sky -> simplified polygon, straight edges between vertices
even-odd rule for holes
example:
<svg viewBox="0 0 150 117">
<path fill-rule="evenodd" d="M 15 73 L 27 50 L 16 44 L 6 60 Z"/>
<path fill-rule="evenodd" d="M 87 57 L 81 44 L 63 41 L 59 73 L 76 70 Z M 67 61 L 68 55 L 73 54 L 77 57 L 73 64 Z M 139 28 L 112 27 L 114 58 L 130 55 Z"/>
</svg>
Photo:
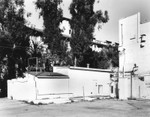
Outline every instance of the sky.
<svg viewBox="0 0 150 117">
<path fill-rule="evenodd" d="M 141 13 L 141 21 L 142 23 L 150 21 L 150 0 L 95 0 L 94 11 L 101 10 L 103 11 L 108 10 L 109 20 L 106 24 L 102 24 L 102 27 L 99 31 L 96 26 L 94 36 L 97 40 L 104 41 L 106 40 L 114 42 L 118 42 L 119 40 L 119 32 L 118 28 L 119 20 L 126 17 L 133 15 L 139 12 Z M 31 23 L 31 24 L 35 26 L 36 28 L 41 29 L 43 28 L 43 21 L 41 17 L 39 20 L 39 13 L 38 15 L 39 10 L 36 10 L 34 3 L 36 0 L 25 0 L 25 4 L 26 8 L 27 11 L 32 13 L 32 16 L 29 18 L 28 19 Z M 73 0 L 63 0 L 63 2 L 61 5 L 63 12 L 64 17 L 71 18 L 71 16 L 69 12 L 69 6 L 72 1 Z M 64 23 L 60 26 L 65 28 L 66 29 L 63 33 L 68 35 L 69 24 L 66 22 L 62 22 Z"/>
</svg>

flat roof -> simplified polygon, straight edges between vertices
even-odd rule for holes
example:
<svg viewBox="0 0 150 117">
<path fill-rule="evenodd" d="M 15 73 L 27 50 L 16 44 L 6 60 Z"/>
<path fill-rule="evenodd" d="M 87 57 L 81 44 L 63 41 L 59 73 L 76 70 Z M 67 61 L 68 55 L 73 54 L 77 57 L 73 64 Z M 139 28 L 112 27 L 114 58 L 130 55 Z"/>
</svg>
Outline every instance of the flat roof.
<svg viewBox="0 0 150 117">
<path fill-rule="evenodd" d="M 110 73 L 114 73 L 109 69 L 99 69 L 93 68 L 79 67 L 70 67 L 70 69 L 77 70 L 88 71 L 101 72 Z"/>
<path fill-rule="evenodd" d="M 37 77 L 37 78 L 48 79 L 69 79 L 69 76 L 62 74 L 54 72 L 28 72 L 28 73 Z"/>
</svg>

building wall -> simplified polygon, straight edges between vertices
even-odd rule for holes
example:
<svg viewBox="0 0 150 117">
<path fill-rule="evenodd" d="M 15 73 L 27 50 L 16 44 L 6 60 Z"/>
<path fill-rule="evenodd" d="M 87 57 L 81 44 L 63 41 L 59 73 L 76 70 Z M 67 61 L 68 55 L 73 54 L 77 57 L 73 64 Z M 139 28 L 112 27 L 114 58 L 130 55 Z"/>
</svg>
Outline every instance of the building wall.
<svg viewBox="0 0 150 117">
<path fill-rule="evenodd" d="M 113 90 L 116 90 L 115 89 L 114 84 L 111 82 L 110 77 L 110 70 L 106 70 L 94 69 L 88 68 L 74 67 L 70 67 L 70 69 L 68 69 L 68 75 L 70 79 L 69 80 L 69 93 L 73 93 L 73 96 L 89 96 L 93 95 L 110 96 L 115 96 L 115 91 L 112 92 L 114 93 L 111 93 L 111 85 L 113 85 Z M 62 69 L 59 66 L 58 69 L 55 65 L 54 70 L 54 72 L 63 73 Z M 64 69 L 64 73 L 66 73 L 66 69 Z"/>
<path fill-rule="evenodd" d="M 42 94 L 46 95 L 61 94 L 66 94 L 68 93 L 69 79 L 52 79 L 46 78 L 48 79 L 43 78 L 39 78 L 38 77 L 37 82 L 38 95 L 44 95 Z"/>
<path fill-rule="evenodd" d="M 27 75 L 26 78 L 23 79 L 23 78 L 14 79 L 6 81 L 8 82 L 7 87 L 8 85 L 7 97 L 10 99 L 23 100 L 27 100 L 36 99 L 36 95 L 35 82 L 34 83 L 35 77 L 31 75 Z"/>
<path fill-rule="evenodd" d="M 111 71 L 109 70 L 95 69 L 88 68 L 74 67 L 66 68 L 68 67 L 54 67 L 54 72 L 61 73 L 68 74 L 69 78 L 68 80 L 68 77 L 62 79 L 58 77 L 57 79 L 55 78 L 38 78 L 32 75 L 28 74 L 27 73 L 25 79 L 21 78 L 10 80 L 8 80 L 8 98 L 11 99 L 11 98 L 19 100 L 32 100 L 46 98 L 68 97 L 89 96 L 93 96 L 97 95 L 102 96 L 110 96 L 115 97 L 116 92 L 115 91 L 116 87 L 115 83 L 111 81 L 110 76 Z"/>
<path fill-rule="evenodd" d="M 144 81 L 139 80 L 137 77 L 134 77 L 133 80 L 133 84 L 132 82 L 133 86 L 132 89 L 133 87 L 133 98 L 137 98 L 150 99 L 150 76 L 144 76 Z"/>
<path fill-rule="evenodd" d="M 68 91 L 68 80 L 69 80 L 68 78 L 64 79 L 58 79 L 52 78 L 54 79 L 44 78 L 38 78 L 32 75 L 28 74 L 27 73 L 25 78 L 21 78 L 10 80 L 8 80 L 8 97 L 9 99 L 24 100 L 32 100 L 46 98 L 53 98 L 64 97 L 69 96 Z"/>
<path fill-rule="evenodd" d="M 54 72 L 60 73 L 66 75 L 70 74 L 69 73 L 69 67 L 62 67 L 56 66 L 58 67 L 54 66 L 53 69 Z"/>
<path fill-rule="evenodd" d="M 137 62 L 135 61 L 137 56 L 138 56 L 137 49 L 139 49 L 139 29 L 138 29 L 140 25 L 139 22 L 139 14 L 137 14 L 132 16 L 131 16 L 124 19 L 121 19 L 119 22 L 119 38 L 120 54 L 120 58 L 121 56 L 119 63 L 120 61 L 120 70 L 121 72 L 123 68 L 123 66 L 125 71 L 131 71 L 133 67 L 133 65 Z"/>
<path fill-rule="evenodd" d="M 149 52 L 150 46 L 150 39 L 149 41 L 150 35 L 150 22 L 142 24 L 140 22 L 140 13 L 138 13 L 136 14 L 120 20 L 119 23 L 119 43 L 120 47 L 119 48 L 120 51 L 119 56 L 119 72 L 120 70 L 119 79 L 119 90 L 120 98 L 122 99 L 126 99 L 130 97 L 131 97 L 131 89 L 132 91 L 132 97 L 139 98 L 147 98 L 149 97 L 149 93 L 147 91 L 147 93 L 144 91 L 149 90 L 150 90 L 146 84 L 149 84 L 150 74 L 150 50 Z M 133 76 L 131 76 L 131 72 L 132 71 L 135 64 L 136 64 L 137 68 L 136 67 L 137 71 L 135 71 Z M 140 76 L 144 77 L 144 81 L 140 80 L 139 77 L 142 77 Z M 131 77 L 132 77 L 133 82 L 131 87 Z M 142 37 L 142 40 L 145 40 L 145 42 L 142 42 L 141 39 Z M 143 45 L 143 47 L 140 46 Z M 127 74 L 128 71 L 128 76 Z"/>
<path fill-rule="evenodd" d="M 128 99 L 130 97 L 130 93 L 131 89 L 130 90 L 131 86 L 130 88 L 131 83 L 130 85 L 131 81 L 130 83 L 130 77 L 126 77 L 122 78 L 119 77 L 119 99 Z"/>
</svg>

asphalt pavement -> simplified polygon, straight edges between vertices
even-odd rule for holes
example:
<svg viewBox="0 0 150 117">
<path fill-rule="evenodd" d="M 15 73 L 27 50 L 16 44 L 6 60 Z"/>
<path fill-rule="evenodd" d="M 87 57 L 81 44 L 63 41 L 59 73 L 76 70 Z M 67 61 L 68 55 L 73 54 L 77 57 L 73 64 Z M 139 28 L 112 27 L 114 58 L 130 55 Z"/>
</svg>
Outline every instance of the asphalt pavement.
<svg viewBox="0 0 150 117">
<path fill-rule="evenodd" d="M 6 98 L 0 98 L 0 117 L 150 117 L 150 101 L 148 100 L 127 100 L 125 101 L 110 99 L 96 100 L 91 102 L 85 101 L 76 102 L 72 103 L 62 104 L 56 104 L 40 105 L 29 104 L 25 102 L 21 101 L 14 100 L 10 100 Z"/>
</svg>

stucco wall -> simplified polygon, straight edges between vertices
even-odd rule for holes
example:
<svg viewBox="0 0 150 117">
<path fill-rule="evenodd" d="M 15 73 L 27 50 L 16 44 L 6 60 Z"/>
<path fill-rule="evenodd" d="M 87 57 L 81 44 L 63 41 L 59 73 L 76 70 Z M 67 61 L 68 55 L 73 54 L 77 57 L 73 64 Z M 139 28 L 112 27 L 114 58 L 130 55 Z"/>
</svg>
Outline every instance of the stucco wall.
<svg viewBox="0 0 150 117">
<path fill-rule="evenodd" d="M 141 80 L 136 76 L 134 77 L 132 77 L 132 98 L 139 98 L 146 99 L 150 99 L 150 76 L 145 76 L 143 81 Z M 126 99 L 131 98 L 131 76 L 128 75 L 128 76 L 119 79 L 119 98 L 122 99 Z"/>
<path fill-rule="evenodd" d="M 145 76 L 144 79 L 144 81 L 138 79 L 140 78 L 134 77 L 133 80 L 133 88 L 132 86 L 133 90 L 133 97 L 137 98 L 150 99 L 150 76 Z"/>
<path fill-rule="evenodd" d="M 68 95 L 68 83 L 69 83 L 67 78 L 65 79 L 56 79 L 42 78 L 38 78 L 32 75 L 28 74 L 27 73 L 25 78 L 21 78 L 10 80 L 8 80 L 8 97 L 9 99 L 26 100 L 32 100 L 46 98 L 50 98 L 63 97 L 65 95 L 69 96 Z"/>
<path fill-rule="evenodd" d="M 8 92 L 7 92 L 9 100 L 10 99 L 23 100 L 27 100 L 36 99 L 36 94 L 35 81 L 34 83 L 35 77 L 32 77 L 34 76 L 28 74 L 26 77 L 26 78 L 23 79 L 21 78 L 10 80 L 8 80 Z"/>
<path fill-rule="evenodd" d="M 138 67 L 138 73 L 141 74 L 145 74 L 150 72 L 150 65 L 149 67 L 150 61 L 149 62 L 150 56 L 150 50 L 149 52 L 150 46 L 150 22 L 142 24 L 139 23 L 140 19 L 140 15 L 138 12 L 138 14 L 128 17 L 119 21 L 119 36 L 120 52 L 120 56 L 119 60 L 120 64 L 120 70 L 121 72 L 124 66 L 124 71 L 131 71 L 135 63 Z M 140 46 L 141 44 L 141 35 L 142 35 L 144 34 L 146 35 L 142 37 L 142 40 L 146 40 L 145 41 L 144 43 L 143 41 L 144 47 L 141 48 Z M 124 48 L 124 52 L 123 50 Z"/>
<path fill-rule="evenodd" d="M 130 96 L 130 91 L 131 91 L 130 87 L 131 89 L 130 84 L 130 78 L 128 77 L 124 77 L 126 78 L 119 78 L 119 99 L 125 99 L 125 100 L 129 98 Z"/>
<path fill-rule="evenodd" d="M 111 84 L 110 77 L 110 70 L 104 70 L 96 69 L 86 68 L 74 67 L 70 67 L 70 69 L 68 69 L 68 76 L 70 77 L 69 82 L 69 93 L 73 93 L 73 96 L 82 96 L 99 95 L 111 95 L 110 88 L 110 82 Z M 55 68 L 54 67 L 54 72 L 63 73 L 63 71 L 60 72 L 60 71 Z"/>
<path fill-rule="evenodd" d="M 39 96 L 41 94 L 46 94 L 44 95 L 49 94 L 57 94 L 64 93 L 68 93 L 68 89 L 69 81 L 68 80 L 70 79 L 46 79 L 38 78 L 37 81 L 37 86 Z"/>
<path fill-rule="evenodd" d="M 68 75 L 68 73 L 69 67 L 64 67 L 66 66 L 62 67 L 58 66 L 54 66 L 53 69 L 54 72 L 61 73 L 61 74 Z"/>
<path fill-rule="evenodd" d="M 137 57 L 139 57 L 138 50 L 139 52 L 140 46 L 140 42 L 139 44 L 140 39 L 139 38 L 140 32 L 139 28 L 140 30 L 140 14 L 139 13 L 132 16 L 119 20 L 119 34 L 120 54 L 119 63 L 120 71 L 122 71 L 124 66 L 124 70 L 127 71 L 131 71 L 133 67 L 133 66 L 136 62 L 137 65 Z"/>
<path fill-rule="evenodd" d="M 126 72 L 131 72 L 133 69 L 135 63 L 138 67 L 137 66 L 137 71 L 135 72 L 136 76 L 132 76 L 133 78 L 133 82 L 132 87 L 133 97 L 138 98 L 149 98 L 149 93 L 146 91 L 149 90 L 145 82 L 149 82 L 150 76 L 150 50 L 149 52 L 150 46 L 150 39 L 149 41 L 150 35 L 150 22 L 149 22 L 142 24 L 140 22 L 140 13 L 133 15 L 123 19 L 119 20 L 119 42 L 120 46 L 119 51 L 120 49 L 119 58 L 119 69 L 120 73 L 119 78 L 119 89 L 120 95 L 119 97 L 123 99 L 130 97 L 131 87 L 131 74 L 129 75 L 127 79 L 126 76 L 123 74 L 126 74 Z M 141 76 L 145 77 L 144 78 L 144 81 L 142 81 L 138 78 Z M 141 37 L 143 41 L 144 39 L 145 41 L 146 42 L 141 43 Z M 143 44 L 144 46 L 142 47 L 139 45 Z M 149 79 L 146 81 L 145 80 L 145 79 Z M 128 78 L 128 83 L 127 81 Z"/>
<path fill-rule="evenodd" d="M 68 77 L 64 78 L 60 79 L 62 78 L 39 78 L 32 76 L 34 75 L 26 74 L 26 76 L 23 80 L 22 78 L 11 80 L 8 81 L 8 98 L 11 98 L 19 100 L 32 100 L 46 98 L 53 98 L 67 96 L 67 97 L 74 96 L 72 97 L 79 96 L 89 96 L 93 95 L 110 96 L 115 94 L 115 90 L 112 94 L 111 91 L 111 86 L 113 86 L 113 84 L 111 85 L 110 75 L 111 71 L 109 70 L 104 70 L 87 68 L 73 67 L 68 68 L 66 67 L 65 69 L 58 67 L 60 68 L 54 68 L 54 72 L 68 74 L 69 78 L 68 80 Z"/>
</svg>

